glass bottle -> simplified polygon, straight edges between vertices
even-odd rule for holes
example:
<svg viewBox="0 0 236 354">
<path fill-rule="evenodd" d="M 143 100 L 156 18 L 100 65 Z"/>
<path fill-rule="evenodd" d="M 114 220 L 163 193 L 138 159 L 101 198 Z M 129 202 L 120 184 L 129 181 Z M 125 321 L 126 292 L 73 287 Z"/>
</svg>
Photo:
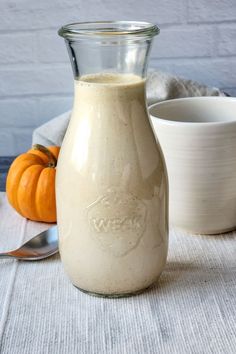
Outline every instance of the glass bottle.
<svg viewBox="0 0 236 354">
<path fill-rule="evenodd" d="M 153 36 L 160 32 L 156 26 L 148 23 L 126 21 L 110 22 L 77 23 L 64 26 L 58 32 L 65 39 L 74 74 L 74 102 L 70 122 L 62 145 L 58 163 L 56 182 L 57 214 L 59 234 L 59 249 L 65 270 L 74 285 L 84 291 L 92 294 L 106 296 L 125 296 L 140 292 L 154 283 L 158 278 L 165 266 L 168 246 L 168 192 L 167 177 L 162 153 L 153 133 L 148 116 L 145 95 L 145 82 L 147 63 Z"/>
</svg>

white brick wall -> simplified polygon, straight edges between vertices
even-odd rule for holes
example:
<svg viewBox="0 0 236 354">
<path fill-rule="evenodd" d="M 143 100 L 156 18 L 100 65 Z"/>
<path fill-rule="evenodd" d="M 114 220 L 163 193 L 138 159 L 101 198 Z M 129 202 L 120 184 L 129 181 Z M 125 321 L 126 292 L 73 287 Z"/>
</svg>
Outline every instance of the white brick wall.
<svg viewBox="0 0 236 354">
<path fill-rule="evenodd" d="M 64 43 L 62 39 L 58 37 L 57 30 L 62 24 L 78 21 L 110 19 L 127 19 L 145 20 L 158 23 L 161 29 L 161 35 L 155 39 L 151 59 L 151 66 L 211 85 L 220 87 L 236 96 L 236 0 L 169 0 L 165 1 L 149 0 L 39 0 L 1 0 L 0 19 L 0 155 L 12 155 L 17 154 L 29 148 L 33 129 L 58 114 L 69 109 L 72 102 L 72 74 Z"/>
</svg>

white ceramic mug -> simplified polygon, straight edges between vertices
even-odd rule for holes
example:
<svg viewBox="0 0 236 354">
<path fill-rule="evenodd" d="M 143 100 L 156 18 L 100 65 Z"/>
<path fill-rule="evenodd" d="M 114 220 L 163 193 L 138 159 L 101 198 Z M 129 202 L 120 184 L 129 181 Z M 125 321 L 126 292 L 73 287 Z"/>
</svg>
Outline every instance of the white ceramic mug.
<svg viewBox="0 0 236 354">
<path fill-rule="evenodd" d="M 236 228 L 236 98 L 226 97 L 196 97 L 171 100 L 155 104 L 150 107 L 149 111 L 156 135 L 162 148 L 166 162 L 169 178 L 170 200 L 170 221 L 173 225 L 195 233 L 212 234 L 226 232 Z"/>
</svg>

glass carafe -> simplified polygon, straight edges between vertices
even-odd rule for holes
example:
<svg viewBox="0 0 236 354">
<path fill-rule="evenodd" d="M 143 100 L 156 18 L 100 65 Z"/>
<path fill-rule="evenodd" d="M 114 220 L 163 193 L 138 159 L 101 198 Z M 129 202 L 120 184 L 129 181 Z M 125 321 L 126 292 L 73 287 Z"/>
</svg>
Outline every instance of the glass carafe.
<svg viewBox="0 0 236 354">
<path fill-rule="evenodd" d="M 70 122 L 62 145 L 58 163 L 56 182 L 57 214 L 59 234 L 59 248 L 62 261 L 66 272 L 74 285 L 85 292 L 106 296 L 124 296 L 140 292 L 155 282 L 165 266 L 168 246 L 168 194 L 167 177 L 162 153 L 153 133 L 147 111 L 145 93 L 145 81 L 147 62 L 153 36 L 159 31 L 156 26 L 148 23 L 123 21 L 117 22 L 80 23 L 63 26 L 58 33 L 65 39 L 74 73 L 74 102 Z"/>
</svg>

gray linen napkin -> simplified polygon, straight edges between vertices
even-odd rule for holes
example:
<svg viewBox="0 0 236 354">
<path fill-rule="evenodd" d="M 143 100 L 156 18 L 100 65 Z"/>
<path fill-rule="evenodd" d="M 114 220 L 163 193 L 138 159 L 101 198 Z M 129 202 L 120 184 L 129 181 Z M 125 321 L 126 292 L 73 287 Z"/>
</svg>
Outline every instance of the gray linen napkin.
<svg viewBox="0 0 236 354">
<path fill-rule="evenodd" d="M 204 96 L 222 96 L 226 95 L 217 88 L 211 88 L 191 80 L 187 80 L 171 75 L 158 71 L 153 71 L 148 74 L 147 83 L 147 101 L 148 105 L 161 101 L 171 99 L 183 97 Z M 51 145 L 61 145 L 70 117 L 71 111 L 67 111 L 37 128 L 33 133 L 33 144 L 37 143 L 48 146 Z"/>
</svg>

